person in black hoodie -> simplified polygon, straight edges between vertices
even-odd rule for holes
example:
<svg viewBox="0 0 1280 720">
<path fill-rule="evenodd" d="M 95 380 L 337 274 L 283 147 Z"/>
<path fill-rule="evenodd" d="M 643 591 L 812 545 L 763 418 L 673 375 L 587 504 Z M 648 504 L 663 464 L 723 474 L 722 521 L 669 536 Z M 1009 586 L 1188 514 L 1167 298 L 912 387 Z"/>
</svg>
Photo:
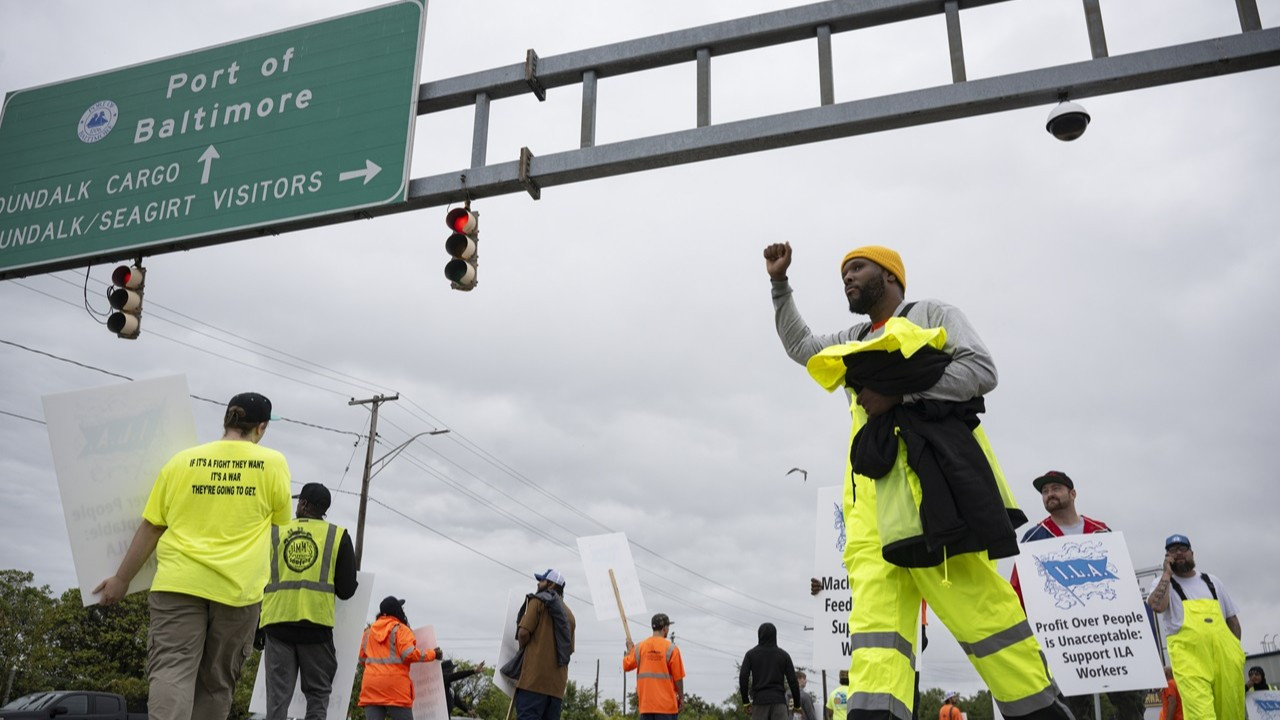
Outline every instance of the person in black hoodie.
<svg viewBox="0 0 1280 720">
<path fill-rule="evenodd" d="M 739 683 L 741 697 L 753 720 L 789 720 L 786 690 L 789 685 L 794 711 L 802 713 L 800 689 L 791 656 L 777 645 L 777 632 L 773 623 L 763 623 L 758 630 L 758 644 L 746 653 L 741 664 Z"/>
</svg>

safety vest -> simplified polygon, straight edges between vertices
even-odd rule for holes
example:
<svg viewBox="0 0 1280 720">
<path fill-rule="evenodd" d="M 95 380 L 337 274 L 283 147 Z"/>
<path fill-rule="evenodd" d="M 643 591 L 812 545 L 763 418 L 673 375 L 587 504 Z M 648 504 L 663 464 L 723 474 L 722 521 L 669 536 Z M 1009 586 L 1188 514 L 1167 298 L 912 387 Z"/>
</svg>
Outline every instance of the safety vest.
<svg viewBox="0 0 1280 720">
<path fill-rule="evenodd" d="M 807 368 L 813 379 L 830 392 L 844 385 L 846 370 L 844 356 L 852 353 L 871 351 L 900 352 L 907 358 L 923 348 L 943 349 L 947 337 L 945 328 L 923 328 L 904 317 L 915 303 L 910 303 L 902 309 L 902 315 L 889 318 L 885 324 L 883 334 L 871 340 L 858 340 L 825 348 L 807 361 Z M 882 546 L 899 546 L 924 535 L 920 506 L 923 493 L 919 475 L 906 463 L 906 444 L 899 438 L 898 460 L 890 471 L 880 478 L 866 480 L 875 484 L 878 529 Z M 1017 511 L 1017 505 L 986 437 L 984 428 L 980 425 L 973 429 L 974 439 L 982 450 L 994 476 L 1004 511 Z M 867 421 L 866 413 L 852 396 L 850 410 L 853 417 L 850 443 Z M 854 481 L 845 486 L 844 508 L 847 515 L 856 499 L 854 495 Z M 846 545 L 844 559 L 847 567 L 851 558 Z"/>
<path fill-rule="evenodd" d="M 674 682 L 683 678 L 683 669 L 676 646 L 665 638 L 652 636 L 635 645 L 632 653 L 624 659 L 624 670 L 637 669 L 636 690 L 640 714 L 677 714 L 680 710 Z M 673 676 L 674 671 L 680 677 Z"/>
<path fill-rule="evenodd" d="M 269 578 L 262 605 L 260 625 L 265 626 L 278 623 L 306 621 L 333 628 L 335 611 L 335 578 L 337 556 L 343 528 L 319 519 L 297 518 L 285 525 L 272 527 L 272 552 Z"/>
<path fill-rule="evenodd" d="M 409 668 L 410 663 L 432 661 L 437 659 L 433 648 L 419 648 L 414 634 L 410 628 L 391 616 L 381 615 L 365 631 L 360 645 L 359 660 L 364 668 L 358 704 L 364 706 L 412 707 L 415 695 Z"/>
</svg>

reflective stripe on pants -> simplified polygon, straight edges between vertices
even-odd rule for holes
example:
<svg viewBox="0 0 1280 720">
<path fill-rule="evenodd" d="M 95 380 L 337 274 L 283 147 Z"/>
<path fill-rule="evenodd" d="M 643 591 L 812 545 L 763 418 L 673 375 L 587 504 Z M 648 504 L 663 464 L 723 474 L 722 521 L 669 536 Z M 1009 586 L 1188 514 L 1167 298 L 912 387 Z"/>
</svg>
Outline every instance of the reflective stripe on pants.
<svg viewBox="0 0 1280 720">
<path fill-rule="evenodd" d="M 858 477 L 855 506 L 846 515 L 848 567 L 854 607 L 848 619 L 853 648 L 850 675 L 849 719 L 858 720 L 873 718 L 909 720 L 914 700 L 915 640 L 919 623 L 918 611 L 922 595 L 965 650 L 1006 717 L 1071 717 L 1065 707 L 1057 702 L 1058 690 L 1050 677 L 1039 646 L 1029 628 L 1015 592 L 983 552 L 950 557 L 944 565 L 930 568 L 902 568 L 884 562 L 876 523 L 875 482 Z"/>
</svg>

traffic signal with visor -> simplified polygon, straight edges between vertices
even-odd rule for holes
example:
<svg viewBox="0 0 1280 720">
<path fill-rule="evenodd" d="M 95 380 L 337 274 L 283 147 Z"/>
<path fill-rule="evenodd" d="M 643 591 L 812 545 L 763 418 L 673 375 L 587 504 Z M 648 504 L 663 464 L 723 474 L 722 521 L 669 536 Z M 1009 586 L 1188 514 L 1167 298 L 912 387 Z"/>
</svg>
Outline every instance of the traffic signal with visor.
<svg viewBox="0 0 1280 720">
<path fill-rule="evenodd" d="M 136 339 L 140 332 L 140 319 L 142 308 L 145 279 L 145 269 L 139 265 L 133 266 L 124 265 L 116 267 L 112 275 L 112 285 L 107 292 L 109 303 L 114 311 L 107 318 L 107 329 L 123 339 Z"/>
<path fill-rule="evenodd" d="M 444 273 L 454 290 L 471 291 L 477 283 L 478 249 L 478 213 L 470 210 L 469 205 L 450 211 L 446 217 L 446 225 L 453 231 L 446 241 L 445 249 L 452 258 L 445 266 Z"/>
</svg>

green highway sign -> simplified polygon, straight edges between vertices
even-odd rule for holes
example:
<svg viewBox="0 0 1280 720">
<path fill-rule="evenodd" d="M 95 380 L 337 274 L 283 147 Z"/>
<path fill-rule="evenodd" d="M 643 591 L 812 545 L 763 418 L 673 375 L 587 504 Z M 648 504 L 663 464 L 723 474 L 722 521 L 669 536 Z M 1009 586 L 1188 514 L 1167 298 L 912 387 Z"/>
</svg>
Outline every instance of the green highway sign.
<svg viewBox="0 0 1280 720">
<path fill-rule="evenodd" d="M 22 275 L 239 238 L 283 224 L 402 202 L 407 193 L 426 0 L 403 1 L 245 40 L 73 80 L 9 93 L 0 112 L 0 277 Z"/>
</svg>

